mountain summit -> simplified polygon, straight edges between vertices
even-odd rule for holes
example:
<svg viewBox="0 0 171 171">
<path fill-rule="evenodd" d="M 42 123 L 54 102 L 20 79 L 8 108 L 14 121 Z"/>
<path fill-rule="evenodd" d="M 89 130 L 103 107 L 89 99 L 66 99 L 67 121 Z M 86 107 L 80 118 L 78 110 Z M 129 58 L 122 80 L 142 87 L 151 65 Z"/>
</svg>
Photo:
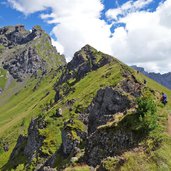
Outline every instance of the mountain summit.
<svg viewBox="0 0 171 171">
<path fill-rule="evenodd" d="M 54 69 L 61 65 L 65 65 L 65 58 L 57 53 L 56 49 L 52 46 L 50 37 L 42 30 L 40 26 L 34 26 L 32 30 L 33 31 L 27 31 L 24 27 L 23 25 L 17 25 L 15 26 L 11 26 L 0 28 L 0 62 L 1 62 L 0 66 L 2 67 L 9 72 L 12 77 L 18 81 L 22 81 L 29 76 L 30 76 L 34 75 L 35 77 L 41 74 L 43 75 L 44 74 L 53 68 Z"/>
</svg>

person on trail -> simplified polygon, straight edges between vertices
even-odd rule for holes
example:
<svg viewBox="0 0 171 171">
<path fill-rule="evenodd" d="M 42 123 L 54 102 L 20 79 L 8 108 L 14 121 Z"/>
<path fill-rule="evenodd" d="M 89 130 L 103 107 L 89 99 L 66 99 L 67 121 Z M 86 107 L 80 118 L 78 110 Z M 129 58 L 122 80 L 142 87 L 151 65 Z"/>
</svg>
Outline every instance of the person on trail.
<svg viewBox="0 0 171 171">
<path fill-rule="evenodd" d="M 167 95 L 164 93 L 162 93 L 161 101 L 165 106 L 167 103 Z"/>
</svg>

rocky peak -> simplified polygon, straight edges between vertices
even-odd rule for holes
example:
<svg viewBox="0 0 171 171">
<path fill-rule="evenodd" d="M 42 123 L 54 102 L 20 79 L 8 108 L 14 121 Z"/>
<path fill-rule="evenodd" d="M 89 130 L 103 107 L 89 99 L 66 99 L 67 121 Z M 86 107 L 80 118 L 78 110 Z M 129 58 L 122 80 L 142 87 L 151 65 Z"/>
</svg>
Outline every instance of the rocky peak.
<svg viewBox="0 0 171 171">
<path fill-rule="evenodd" d="M 36 38 L 40 38 L 45 33 L 40 26 L 34 26 L 31 32 L 25 29 L 24 25 L 17 25 L 15 26 L 9 26 L 1 28 L 0 29 L 0 44 L 8 48 L 11 48 L 17 45 L 19 45 L 27 43 L 31 41 Z"/>
<path fill-rule="evenodd" d="M 31 33 L 27 36 L 26 40 L 30 41 L 31 40 L 35 39 L 36 38 L 40 38 L 41 36 L 46 34 L 46 35 L 48 38 L 49 43 L 51 41 L 49 36 L 47 36 L 47 35 L 43 29 L 38 25 L 37 25 L 33 27 Z"/>
<path fill-rule="evenodd" d="M 82 65 L 86 66 L 85 65 L 91 69 L 94 70 L 98 68 L 102 65 L 102 66 L 106 64 L 111 62 L 113 59 L 114 58 L 110 56 L 102 53 L 103 52 L 99 52 L 94 48 L 89 45 L 85 45 L 85 46 L 80 49 L 82 50 L 77 51 L 74 55 L 73 59 L 68 64 L 68 68 L 71 70 L 79 68 Z"/>
<path fill-rule="evenodd" d="M 111 56 L 98 51 L 94 48 L 89 45 L 85 45 L 83 48 L 75 53 L 73 58 L 67 65 L 65 70 L 58 83 L 56 84 L 58 85 L 63 83 L 72 78 L 72 79 L 76 79 L 76 81 L 78 81 L 84 77 L 88 72 L 96 70 L 99 68 L 111 63 L 112 62 L 118 62 L 116 59 Z"/>
<path fill-rule="evenodd" d="M 65 64 L 65 58 L 59 54 L 53 46 L 51 42 L 51 39 L 40 26 L 34 26 L 31 32 L 25 29 L 23 25 L 17 25 L 15 26 L 9 26 L 1 28 L 0 29 L 0 45 L 1 49 L 0 58 L 1 59 L 0 64 L 0 66 L 2 62 L 2 67 L 7 70 L 8 70 L 11 75 L 12 75 L 14 79 L 17 79 L 17 81 L 22 81 L 26 78 L 28 78 L 33 75 L 36 77 L 41 74 L 41 76 L 42 76 L 48 72 L 52 68 L 56 68 L 60 66 Z"/>
<path fill-rule="evenodd" d="M 11 26 L 7 26 L 0 28 L 0 35 L 4 34 L 8 35 L 7 34 L 14 32 L 25 32 L 26 30 L 24 26 L 25 25 L 17 24 L 19 25 Z"/>
</svg>

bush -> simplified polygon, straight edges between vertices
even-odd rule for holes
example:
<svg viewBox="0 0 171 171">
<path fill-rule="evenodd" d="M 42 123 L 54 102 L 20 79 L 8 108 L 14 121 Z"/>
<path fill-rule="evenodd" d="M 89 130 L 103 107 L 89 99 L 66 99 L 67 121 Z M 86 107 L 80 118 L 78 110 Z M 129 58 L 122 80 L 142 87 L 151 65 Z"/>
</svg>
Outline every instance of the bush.
<svg viewBox="0 0 171 171">
<path fill-rule="evenodd" d="M 140 123 L 139 127 L 147 131 L 150 131 L 156 128 L 157 126 L 157 116 L 156 111 L 157 113 L 157 108 L 155 103 L 152 98 L 148 97 L 141 97 L 143 98 L 139 98 L 137 101 L 138 108 L 137 109 L 138 118 Z"/>
</svg>

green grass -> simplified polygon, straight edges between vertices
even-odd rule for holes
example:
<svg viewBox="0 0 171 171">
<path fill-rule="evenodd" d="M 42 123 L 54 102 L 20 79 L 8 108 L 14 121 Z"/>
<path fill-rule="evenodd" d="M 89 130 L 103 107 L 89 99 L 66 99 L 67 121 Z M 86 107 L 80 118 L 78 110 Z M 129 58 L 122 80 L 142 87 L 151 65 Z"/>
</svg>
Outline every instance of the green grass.
<svg viewBox="0 0 171 171">
<path fill-rule="evenodd" d="M 90 167 L 85 165 L 86 166 L 78 166 L 66 168 L 64 171 L 90 171 L 91 170 Z"/>
<path fill-rule="evenodd" d="M 37 90 L 33 92 L 33 89 L 37 81 L 33 79 L 28 81 L 27 86 L 26 86 L 21 89 L 17 94 L 13 94 L 7 101 L 3 106 L 0 106 L 0 138 L 4 139 L 6 141 L 10 144 L 10 150 L 11 150 L 16 142 L 18 135 L 22 133 L 26 134 L 28 126 L 32 117 L 40 114 L 44 112 L 43 110 L 48 102 L 52 99 L 54 99 L 55 93 L 54 89 L 53 91 L 53 86 L 56 81 L 57 77 L 58 79 L 58 74 L 53 80 L 52 78 L 54 74 L 50 74 L 52 75 L 49 75 L 45 78 L 43 78 Z M 9 154 L 2 158 L 5 154 L 0 154 L 0 166 L 2 166 L 8 160 Z M 23 123 L 23 119 L 24 121 L 24 126 Z M 18 85 L 13 85 L 16 86 Z M 47 94 L 48 91 L 48 96 Z"/>
</svg>

